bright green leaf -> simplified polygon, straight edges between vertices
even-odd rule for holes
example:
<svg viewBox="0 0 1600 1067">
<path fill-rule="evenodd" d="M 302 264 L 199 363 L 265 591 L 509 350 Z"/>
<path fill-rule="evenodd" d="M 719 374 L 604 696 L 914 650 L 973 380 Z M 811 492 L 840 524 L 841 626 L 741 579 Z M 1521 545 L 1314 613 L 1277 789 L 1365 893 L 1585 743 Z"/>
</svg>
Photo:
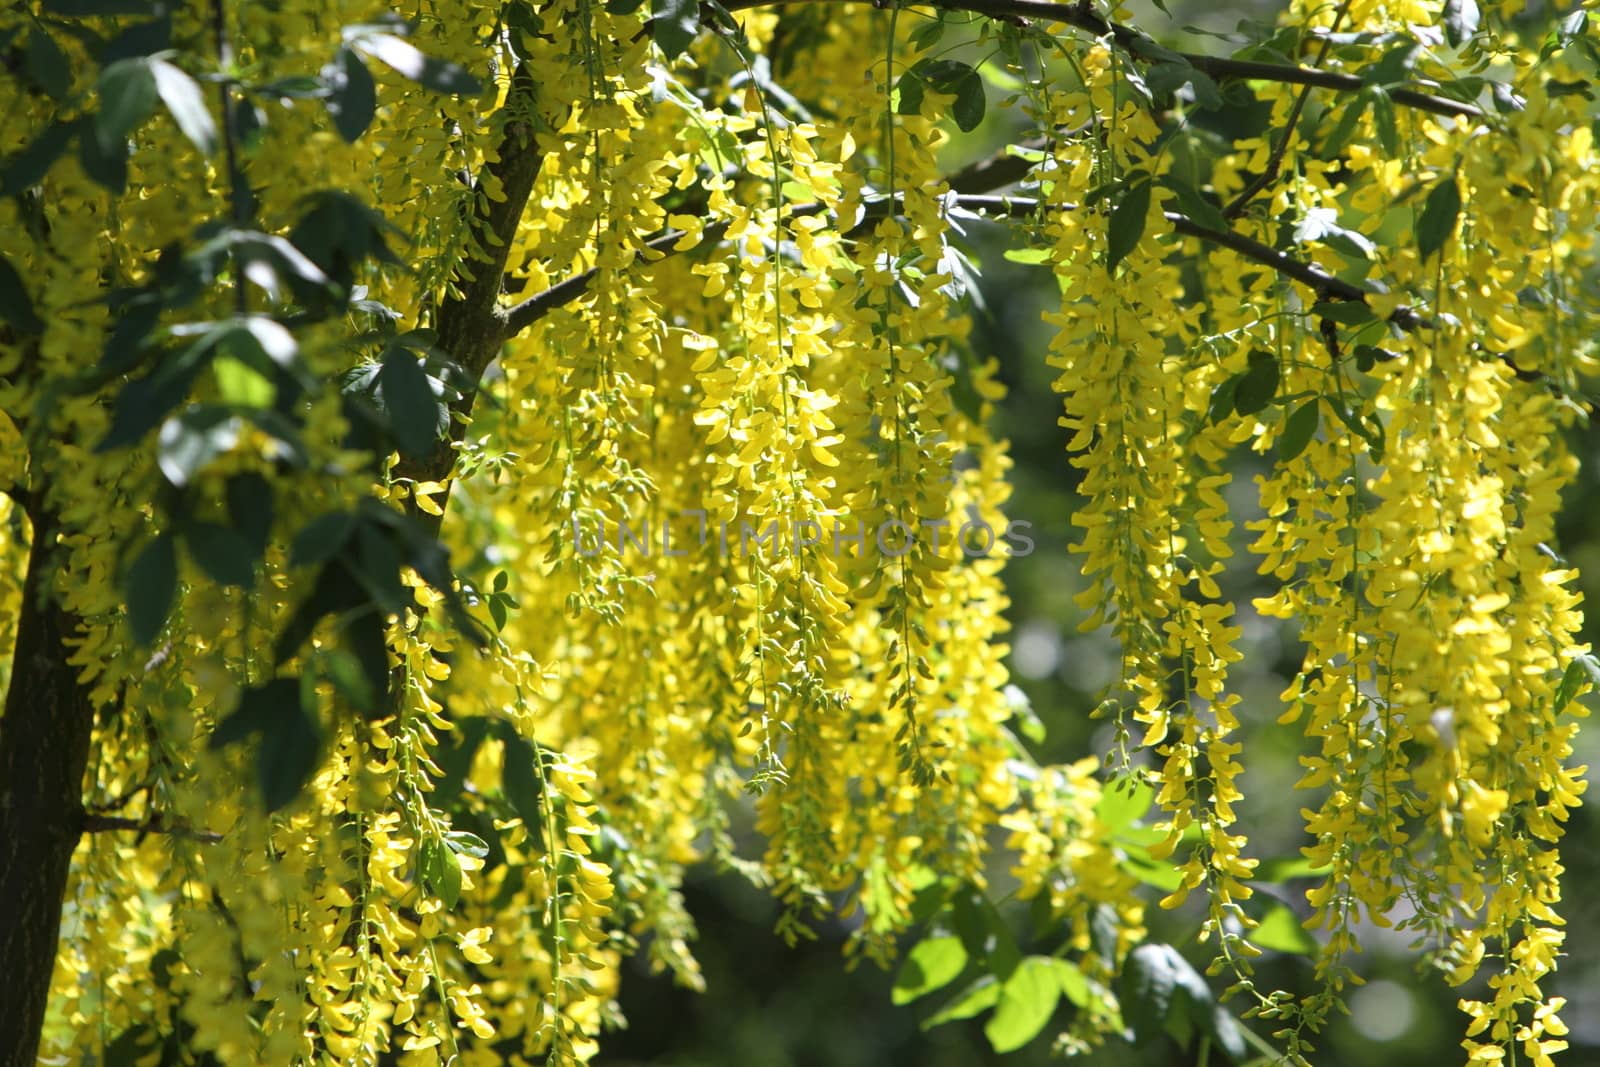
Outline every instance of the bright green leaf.
<svg viewBox="0 0 1600 1067">
<path fill-rule="evenodd" d="M 1023 959 L 1002 987 L 994 1014 L 985 1027 L 985 1033 L 996 1053 L 1005 1053 L 1021 1048 L 1041 1032 L 1053 1014 L 1063 990 L 1055 966 L 1058 961 L 1042 956 L 1031 956 Z"/>
<path fill-rule="evenodd" d="M 921 1029 L 926 1030 L 949 1022 L 970 1018 L 995 1005 L 1001 993 L 1001 984 L 993 975 L 984 975 L 958 994 L 941 1009 L 921 1024 Z"/>
<path fill-rule="evenodd" d="M 893 1003 L 899 1005 L 906 1004 L 943 987 L 958 977 L 967 964 L 968 953 L 960 937 L 953 934 L 923 939 L 909 952 L 896 977 L 892 994 Z"/>
<path fill-rule="evenodd" d="M 1288 953 L 1315 956 L 1320 947 L 1291 909 L 1281 902 L 1267 899 L 1263 914 L 1254 930 L 1249 934 L 1249 940 L 1261 948 Z"/>
</svg>

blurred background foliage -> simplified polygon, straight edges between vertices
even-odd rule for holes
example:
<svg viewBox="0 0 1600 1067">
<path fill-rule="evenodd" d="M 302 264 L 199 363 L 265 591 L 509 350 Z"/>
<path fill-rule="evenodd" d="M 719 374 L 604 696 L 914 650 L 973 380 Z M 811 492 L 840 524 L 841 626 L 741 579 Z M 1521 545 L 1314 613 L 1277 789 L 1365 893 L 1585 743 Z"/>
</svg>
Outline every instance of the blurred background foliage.
<svg viewBox="0 0 1600 1067">
<path fill-rule="evenodd" d="M 848 970 L 841 949 L 850 929 L 843 921 L 819 927 L 819 939 L 789 949 L 772 931 L 779 912 L 768 896 L 737 875 L 701 867 L 684 889 L 701 935 L 696 949 L 708 983 L 704 994 L 679 988 L 635 958 L 625 971 L 620 1003 L 629 1026 L 605 1040 L 596 1067 L 963 1067 L 988 1063 L 1024 1067 L 1051 1062 L 1052 1025 L 1016 1053 L 995 1054 L 983 1033 L 983 1017 L 921 1028 L 962 984 L 904 1007 L 891 1005 L 894 975 L 867 963 Z M 1070 762 L 1109 749 L 1109 728 L 1090 715 L 1116 669 L 1116 649 L 1107 633 L 1078 631 L 1083 612 L 1072 601 L 1085 584 L 1069 552 L 1079 476 L 1067 460 L 1054 372 L 1044 361 L 1050 328 L 1039 317 L 1057 301 L 1049 271 L 1004 258 L 1016 241 L 1001 227 L 979 224 L 969 231 L 983 286 L 970 347 L 977 360 L 997 358 L 1009 394 L 996 416 L 995 429 L 1012 444 L 1014 494 L 1007 513 L 1032 524 L 1036 549 L 1007 566 L 1012 675 L 1048 731 L 1034 752 L 1041 762 Z M 1230 676 L 1243 701 L 1245 767 L 1239 826 L 1251 834 L 1251 856 L 1296 858 L 1305 838 L 1294 784 L 1301 776 L 1299 728 L 1275 723 L 1301 652 L 1291 629 L 1253 613 L 1249 598 L 1270 592 L 1247 552 L 1230 561 L 1244 656 Z M 1331 1067 L 1400 1063 L 1416 1056 L 1455 1058 L 1463 1020 L 1454 1003 L 1474 987 L 1451 988 L 1408 950 L 1409 935 L 1364 926 L 1363 985 L 1348 997 L 1350 1012 L 1326 1032 L 1317 1063 Z M 1548 992 L 1567 997 L 1571 1047 L 1562 1060 L 1572 1067 L 1600 1064 L 1600 893 L 1600 838 L 1592 805 L 1574 813 L 1564 844 L 1567 953 Z M 1567 496 L 1558 548 L 1577 567 L 1590 616 L 1585 639 L 1595 645 L 1600 635 L 1600 426 L 1574 429 L 1570 444 L 1585 466 Z M 1175 0 L 1164 15 L 1148 2 L 1131 4 L 1132 20 L 1168 45 L 1217 52 L 1227 48 L 1214 36 L 1273 21 L 1280 5 L 1272 0 L 1217 3 Z M 1074 1062 L 1100 1067 L 1225 1063 L 1226 1055 L 1162 1035 L 1138 1047 L 1116 1043 Z M 1202 971 L 1213 954 L 1193 938 L 1201 920 L 1196 900 L 1171 913 L 1156 908 L 1151 890 L 1151 939 L 1175 945 Z M 1002 149 L 1009 136 L 1005 110 L 991 107 L 989 121 L 974 134 L 957 136 L 947 151 L 952 168 Z M 1259 987 L 1304 990 L 1311 984 L 1310 960 L 1271 951 L 1258 962 Z M 1257 513 L 1253 483 L 1263 458 L 1238 452 L 1230 501 L 1240 525 Z M 1535 2 L 1519 18 L 1537 34 L 1567 8 Z M 1257 887 L 1305 914 L 1302 881 Z M 1579 736 L 1575 762 L 1600 766 L 1600 729 Z M 1007 919 L 1025 935 L 1028 909 L 1016 904 Z M 994 895 L 1004 896 L 1007 878 L 1001 864 L 995 871 Z"/>
</svg>

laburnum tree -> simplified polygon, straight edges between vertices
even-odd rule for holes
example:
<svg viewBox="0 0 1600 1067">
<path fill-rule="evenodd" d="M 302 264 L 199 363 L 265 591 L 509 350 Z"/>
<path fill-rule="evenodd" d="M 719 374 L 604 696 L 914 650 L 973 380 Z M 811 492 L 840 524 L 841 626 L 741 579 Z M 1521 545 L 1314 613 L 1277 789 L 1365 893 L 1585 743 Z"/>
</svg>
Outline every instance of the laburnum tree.
<svg viewBox="0 0 1600 1067">
<path fill-rule="evenodd" d="M 257 1065 L 584 1062 L 614 1022 L 619 961 L 637 950 L 690 986 L 701 983 L 681 881 L 692 863 L 731 866 L 777 895 L 790 939 L 825 915 L 852 915 L 851 957 L 901 964 L 896 1000 L 955 990 L 943 1018 L 980 1015 L 1000 1050 L 1051 1027 L 1067 1052 L 1166 1026 L 1228 1054 L 1305 1062 L 1350 981 L 1362 923 L 1402 923 L 1462 998 L 1467 1059 L 1545 1064 L 1564 1047 L 1560 999 L 1540 989 L 1562 953 L 1559 838 L 1584 784 L 1570 757 L 1583 694 L 1599 674 L 1553 529 L 1594 350 L 1597 38 L 1587 15 L 1493 0 L 1291 0 L 1281 18 L 1205 55 L 1174 51 L 1096 0 L 768 0 L 205 0 L 27 0 L 0 13 L 0 677 L 0 1062 Z M 1042 767 L 1029 752 L 1043 725 L 1006 685 L 1003 562 L 1030 544 L 1007 504 L 1007 449 L 987 425 L 1003 388 L 968 330 L 983 284 L 968 237 L 994 227 L 1060 291 L 1049 352 L 1085 504 L 1073 517 L 1086 623 L 1114 634 L 1121 659 L 1100 708 L 1115 741 L 1098 759 Z M 1242 547 L 1276 590 L 1254 604 L 1304 649 L 1278 709 L 1248 709 L 1300 739 L 1305 859 L 1258 872 L 1239 802 L 1238 575 L 1225 562 Z M 1194 895 L 1217 989 L 1145 932 L 1146 899 L 1174 908 Z M 1316 963 L 1309 992 L 1265 988 L 1251 965 L 1304 917 Z M 1034 937 L 1020 943 L 996 903 L 1001 883 L 1032 906 Z M 1251 897 L 1258 873 L 1305 891 L 1301 913 Z M 1252 453 L 1266 474 L 1234 486 L 1235 457 Z M 748 808 L 761 845 L 732 829 Z"/>
</svg>

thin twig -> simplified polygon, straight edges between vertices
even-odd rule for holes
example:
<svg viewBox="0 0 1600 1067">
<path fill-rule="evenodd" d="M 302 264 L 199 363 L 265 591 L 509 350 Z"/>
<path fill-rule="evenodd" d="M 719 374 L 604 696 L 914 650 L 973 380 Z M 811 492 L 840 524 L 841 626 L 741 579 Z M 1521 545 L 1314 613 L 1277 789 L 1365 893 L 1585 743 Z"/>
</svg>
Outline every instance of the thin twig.
<svg viewBox="0 0 1600 1067">
<path fill-rule="evenodd" d="M 1306 84 L 1300 91 L 1264 170 L 1243 189 L 1232 202 L 1223 209 L 1223 217 L 1230 220 L 1238 216 L 1254 197 L 1278 177 L 1283 160 L 1313 86 Z M 1338 29 L 1349 10 L 1351 0 L 1343 0 L 1326 35 L 1322 37 L 1312 67 L 1320 67 L 1325 60 L 1332 42 L 1332 36 Z"/>
<path fill-rule="evenodd" d="M 1217 230 L 1202 226 L 1179 212 L 1164 212 L 1175 232 L 1221 246 L 1309 287 L 1324 299 L 1347 302 L 1365 302 L 1371 292 L 1339 279 L 1316 264 L 1292 258 L 1263 243 L 1231 230 Z M 507 310 L 505 317 L 508 339 L 553 311 L 582 296 L 599 272 L 592 268 L 559 283 Z M 991 195 L 953 195 L 948 201 L 952 206 L 1010 217 L 1033 217 L 1041 206 L 1034 198 Z M 685 232 L 673 230 L 647 241 L 643 248 L 667 258 L 676 253 Z M 1387 319 L 1408 332 L 1427 327 L 1430 322 L 1406 306 L 1390 313 Z M 850 232 L 857 233 L 865 223 L 888 216 L 891 203 L 900 203 L 884 197 L 867 205 L 862 219 Z M 719 238 L 726 229 L 725 222 L 705 227 L 699 246 Z M 823 206 L 818 203 L 796 205 L 791 211 L 791 217 L 821 214 Z M 1073 205 L 1051 205 L 1050 210 L 1074 210 Z"/>
<path fill-rule="evenodd" d="M 80 829 L 85 833 L 123 831 L 129 831 L 144 834 L 156 833 L 178 838 L 212 844 L 221 842 L 224 838 L 220 833 L 195 829 L 182 824 L 169 824 L 159 815 L 143 820 L 93 813 L 84 813 Z"/>
<path fill-rule="evenodd" d="M 1085 0 L 1062 4 L 1041 0 L 925 0 L 914 2 L 910 5 L 972 13 L 1005 20 L 1029 19 L 1072 26 L 1099 37 L 1108 37 L 1121 49 L 1138 61 L 1150 63 L 1176 58 L 1215 78 L 1231 77 L 1312 86 L 1353 94 L 1368 87 L 1360 77 L 1284 64 L 1216 57 L 1193 53 L 1180 53 L 1164 48 L 1143 32 L 1105 19 Z M 1408 88 L 1389 89 L 1392 102 L 1442 116 L 1479 118 L 1484 112 L 1470 104 Z M 854 3 L 874 0 L 728 0 L 723 7 L 732 10 L 811 3 Z"/>
</svg>

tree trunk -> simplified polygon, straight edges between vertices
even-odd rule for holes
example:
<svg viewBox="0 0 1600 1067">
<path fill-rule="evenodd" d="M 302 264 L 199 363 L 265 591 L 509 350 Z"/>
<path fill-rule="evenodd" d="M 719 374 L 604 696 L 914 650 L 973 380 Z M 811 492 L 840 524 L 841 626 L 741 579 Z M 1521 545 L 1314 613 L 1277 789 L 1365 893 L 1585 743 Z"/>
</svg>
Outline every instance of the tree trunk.
<svg viewBox="0 0 1600 1067">
<path fill-rule="evenodd" d="M 33 532 L 17 630 L 11 677 L 0 725 L 0 907 L 6 914 L 0 925 L 0 973 L 6 989 L 0 996 L 0 1067 L 34 1067 L 46 1010 L 71 859 L 82 830 L 82 787 L 93 725 L 93 710 L 87 689 L 78 682 L 66 642 L 75 620 L 57 604 L 48 587 L 56 533 L 55 519 L 38 506 L 32 510 Z"/>
</svg>

